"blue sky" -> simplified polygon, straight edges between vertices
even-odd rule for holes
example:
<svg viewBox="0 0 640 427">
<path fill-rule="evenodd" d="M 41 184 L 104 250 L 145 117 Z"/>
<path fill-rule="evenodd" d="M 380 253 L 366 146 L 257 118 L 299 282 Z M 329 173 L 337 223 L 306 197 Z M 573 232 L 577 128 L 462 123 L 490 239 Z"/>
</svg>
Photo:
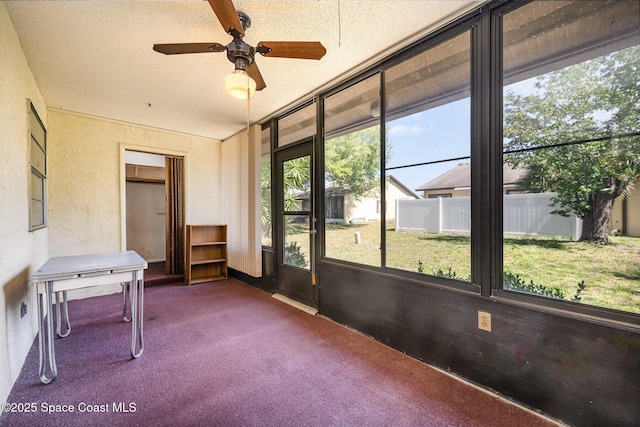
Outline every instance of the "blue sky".
<svg viewBox="0 0 640 427">
<path fill-rule="evenodd" d="M 460 100 L 389 122 L 386 126 L 389 140 L 392 145 L 392 155 L 387 167 L 392 167 L 461 157 L 470 156 L 470 98 L 465 98 Z M 468 161 L 455 161 L 438 164 L 401 169 L 388 170 L 386 175 L 393 175 L 409 188 L 413 190 L 457 165 Z M 540 91 L 534 87 L 537 78 L 533 77 L 507 86 L 503 89 L 513 91 L 524 96 Z"/>
<path fill-rule="evenodd" d="M 395 120 L 387 123 L 386 127 L 389 140 L 392 146 L 392 154 L 386 167 L 392 167 L 461 157 L 470 155 L 470 104 L 469 97 L 461 100 Z M 409 188 L 413 190 L 464 161 L 454 161 L 445 163 L 393 170 L 387 171 L 387 175 L 393 175 Z"/>
</svg>

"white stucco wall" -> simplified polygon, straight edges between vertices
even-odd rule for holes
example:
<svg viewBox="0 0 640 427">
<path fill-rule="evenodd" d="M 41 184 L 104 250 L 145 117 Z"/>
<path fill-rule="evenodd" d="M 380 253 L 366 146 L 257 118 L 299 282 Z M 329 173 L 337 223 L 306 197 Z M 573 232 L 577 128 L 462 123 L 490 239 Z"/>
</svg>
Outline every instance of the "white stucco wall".
<svg viewBox="0 0 640 427">
<path fill-rule="evenodd" d="M 29 233 L 29 196 L 30 172 L 28 162 L 29 135 L 28 131 L 27 98 L 31 100 L 48 130 L 46 105 L 25 57 L 4 4 L 0 1 L 0 289 L 0 402 L 6 401 L 12 386 L 20 371 L 27 353 L 31 347 L 37 330 L 36 296 L 30 284 L 30 276 L 47 258 L 47 242 L 49 230 L 45 228 Z M 27 315 L 21 319 L 20 308 L 22 302 L 27 303 Z"/>
<path fill-rule="evenodd" d="M 220 222 L 223 215 L 221 207 L 221 142 L 217 140 L 182 134 L 57 110 L 49 109 L 50 140 L 49 161 L 49 193 L 50 219 L 49 244 L 50 256 L 57 256 L 118 251 L 126 249 L 125 168 L 125 150 L 129 149 L 154 153 L 180 155 L 185 157 L 185 216 L 187 224 Z M 116 291 L 118 287 L 73 292 L 70 298 L 76 298 Z"/>
</svg>

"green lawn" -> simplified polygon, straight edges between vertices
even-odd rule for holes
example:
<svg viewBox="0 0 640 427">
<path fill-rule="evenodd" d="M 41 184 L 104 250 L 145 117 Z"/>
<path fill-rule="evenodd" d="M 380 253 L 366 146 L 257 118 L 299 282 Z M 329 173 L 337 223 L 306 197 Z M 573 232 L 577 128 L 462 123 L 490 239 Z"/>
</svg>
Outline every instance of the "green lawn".
<svg viewBox="0 0 640 427">
<path fill-rule="evenodd" d="M 584 281 L 586 288 L 580 293 L 581 303 L 640 313 L 640 238 L 612 237 L 610 244 L 602 245 L 551 238 L 504 238 L 504 271 L 518 276 L 526 283 L 532 281 L 547 288 L 556 287 L 565 294 L 565 299 L 569 300 L 575 295 L 578 283 Z M 386 230 L 387 266 L 412 271 L 418 271 L 420 261 L 422 270 L 425 274 L 434 274 L 439 271 L 452 274 L 464 280 L 470 277 L 470 240 L 468 236 L 397 232 L 390 226 Z M 326 254 L 330 257 L 376 266 L 380 266 L 380 230 L 378 222 L 352 225 L 330 225 L 327 229 Z M 361 244 L 355 244 L 355 232 L 360 233 Z"/>
</svg>

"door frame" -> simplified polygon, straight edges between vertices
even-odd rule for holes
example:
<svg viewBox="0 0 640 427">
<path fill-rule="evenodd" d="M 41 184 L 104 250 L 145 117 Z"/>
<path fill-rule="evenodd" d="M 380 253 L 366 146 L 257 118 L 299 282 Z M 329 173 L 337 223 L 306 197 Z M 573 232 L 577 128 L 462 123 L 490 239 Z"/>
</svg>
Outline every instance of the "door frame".
<svg viewBox="0 0 640 427">
<path fill-rule="evenodd" d="M 274 161 L 272 186 L 274 190 L 274 203 L 272 211 L 273 241 L 275 275 L 276 279 L 275 292 L 314 308 L 318 308 L 317 290 L 314 278 L 317 259 L 317 248 L 316 239 L 317 235 L 316 200 L 316 186 L 317 178 L 315 172 L 315 146 L 313 136 L 293 143 L 274 151 L 273 156 Z M 310 188 L 309 231 L 309 245 L 310 251 L 309 270 L 284 264 L 284 215 L 283 208 L 284 204 L 282 182 L 282 165 L 285 161 L 309 155 L 310 161 L 310 175 L 311 183 Z"/>
<path fill-rule="evenodd" d="M 185 220 L 188 216 L 188 181 L 187 183 L 188 175 L 186 172 L 188 169 L 188 159 L 187 152 L 135 145 L 131 144 L 121 143 L 120 146 L 120 251 L 127 251 L 127 223 L 126 219 L 127 215 L 126 190 L 126 151 L 134 151 L 165 156 L 175 156 L 182 157 L 184 161 L 183 180 L 185 188 L 184 195 L 184 214 Z M 186 244 L 182 242 L 183 246 Z"/>
</svg>

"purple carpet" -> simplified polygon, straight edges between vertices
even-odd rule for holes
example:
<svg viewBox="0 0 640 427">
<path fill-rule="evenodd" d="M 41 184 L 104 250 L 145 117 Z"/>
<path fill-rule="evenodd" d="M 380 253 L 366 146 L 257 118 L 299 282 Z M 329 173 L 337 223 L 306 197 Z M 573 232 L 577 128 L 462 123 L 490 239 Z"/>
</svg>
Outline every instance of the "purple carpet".
<svg viewBox="0 0 640 427">
<path fill-rule="evenodd" d="M 67 338 L 55 340 L 59 378 L 49 385 L 41 385 L 38 375 L 38 347 L 36 339 L 7 402 L 25 405 L 34 412 L 2 414 L 0 425 L 15 426 L 405 426 L 550 426 L 555 424 L 519 407 L 457 380 L 405 355 L 322 317 L 306 314 L 272 298 L 267 294 L 235 279 L 193 286 L 164 285 L 146 289 L 144 313 L 145 351 L 139 359 L 132 360 L 129 353 L 131 327 L 121 321 L 122 294 L 91 298 L 68 303 L 73 330 Z"/>
<path fill-rule="evenodd" d="M 154 286 L 170 284 L 175 284 L 184 282 L 184 274 L 178 275 L 170 275 L 165 272 L 165 261 L 161 261 L 159 262 L 148 262 L 148 268 L 144 271 L 145 285 L 146 288 Z"/>
</svg>

